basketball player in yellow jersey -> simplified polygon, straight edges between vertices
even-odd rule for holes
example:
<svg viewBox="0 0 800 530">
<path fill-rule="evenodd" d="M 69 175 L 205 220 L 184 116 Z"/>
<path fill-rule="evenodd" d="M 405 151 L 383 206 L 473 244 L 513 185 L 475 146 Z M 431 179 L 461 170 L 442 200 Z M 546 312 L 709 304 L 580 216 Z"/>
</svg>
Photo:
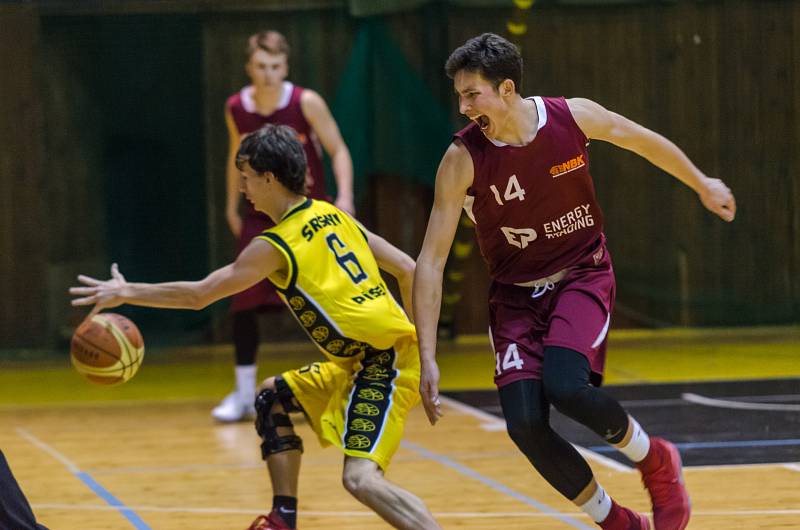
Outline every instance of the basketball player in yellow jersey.
<svg viewBox="0 0 800 530">
<path fill-rule="evenodd" d="M 241 190 L 256 209 L 269 215 L 277 224 L 252 240 L 233 263 L 215 271 L 199 282 L 128 283 L 114 263 L 111 280 L 103 281 L 82 275 L 77 278 L 84 286 L 70 288 L 70 294 L 82 296 L 71 301 L 73 305 L 95 305 L 93 312 L 127 303 L 151 307 L 199 309 L 268 278 L 327 360 L 266 379 L 256 399 L 256 429 L 263 441 L 260 450 L 269 470 L 273 492 L 273 511 L 251 523 L 250 530 L 286 530 L 296 528 L 298 479 L 303 442 L 295 433 L 288 412 L 304 412 L 323 446 L 332 444 L 341 448 L 345 455 L 343 482 L 346 489 L 395 528 L 410 530 L 436 530 L 440 528 L 421 499 L 385 479 L 383 474 L 399 445 L 407 412 L 419 401 L 419 356 L 414 326 L 386 288 L 378 267 L 398 278 L 403 304 L 410 311 L 414 260 L 362 226 L 333 205 L 303 196 L 306 167 L 304 151 L 293 130 L 286 126 L 267 125 L 243 139 L 235 161 L 241 173 Z"/>
</svg>

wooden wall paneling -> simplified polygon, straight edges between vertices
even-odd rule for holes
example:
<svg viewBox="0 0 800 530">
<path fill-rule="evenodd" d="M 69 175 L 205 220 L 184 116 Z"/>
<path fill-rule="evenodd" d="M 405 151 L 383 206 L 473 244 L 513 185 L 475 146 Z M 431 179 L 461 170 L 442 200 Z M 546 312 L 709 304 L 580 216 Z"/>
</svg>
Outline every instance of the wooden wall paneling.
<svg viewBox="0 0 800 530">
<path fill-rule="evenodd" d="M 791 136 L 792 107 L 797 105 L 789 86 L 786 58 L 787 42 L 793 39 L 789 14 L 790 3 L 768 2 L 764 4 L 743 3 L 724 9 L 719 7 L 721 34 L 720 60 L 721 141 L 718 148 L 724 155 L 721 166 L 721 176 L 729 182 L 737 194 L 739 210 L 725 258 L 728 280 L 715 295 L 730 301 L 730 310 L 716 315 L 716 319 L 745 323 L 785 321 L 790 317 L 791 305 L 786 295 L 791 279 L 787 277 L 787 253 L 796 234 L 791 231 L 791 205 L 789 181 L 789 161 L 796 150 L 788 140 Z M 714 226 L 712 230 L 724 230 Z"/>
<path fill-rule="evenodd" d="M 45 272 L 48 247 L 47 218 L 43 197 L 43 187 L 47 177 L 43 172 L 42 108 L 38 93 L 36 74 L 37 49 L 39 44 L 39 22 L 34 11 L 24 5 L 0 7 L 0 70 L 4 73 L 0 77 L 0 142 L 3 147 L 0 153 L 0 264 L 0 345 L 42 345 L 46 339 L 46 313 L 43 309 L 46 296 Z"/>
<path fill-rule="evenodd" d="M 97 66 L 99 46 L 90 19 L 55 19 L 43 18 L 41 43 L 38 60 L 40 94 L 44 111 L 44 197 L 48 214 L 47 300 L 46 305 L 48 336 L 57 342 L 68 340 L 74 328 L 86 314 L 86 309 L 70 308 L 67 288 L 74 284 L 77 273 L 107 274 L 106 216 L 105 183 L 102 172 L 102 110 L 98 102 L 100 95 L 91 82 L 99 75 Z"/>
<path fill-rule="evenodd" d="M 791 289 L 787 294 L 791 296 L 793 301 L 792 322 L 800 322 L 800 169 L 800 150 L 794 149 L 791 154 L 790 161 L 790 176 L 791 181 L 790 196 L 792 200 L 792 225 L 790 233 L 791 263 L 790 273 Z M 800 4 L 793 3 L 791 13 L 792 25 L 792 44 L 788 64 L 793 65 L 790 76 L 793 93 L 791 100 L 794 104 L 790 108 L 793 126 L 787 141 L 794 146 L 800 145 L 800 110 L 797 106 L 800 101 Z"/>
<path fill-rule="evenodd" d="M 715 122 L 716 110 L 716 39 L 714 33 L 716 26 L 708 10 L 702 12 L 695 3 L 684 2 L 671 9 L 672 14 L 662 36 L 661 60 L 653 66 L 658 79 L 654 87 L 658 90 L 658 112 L 664 128 L 661 132 L 677 144 L 700 169 L 710 175 L 714 175 L 716 171 L 718 127 Z M 697 317 L 696 313 L 704 308 L 702 300 L 720 284 L 719 274 L 708 274 L 703 271 L 719 269 L 719 250 L 724 244 L 716 232 L 709 233 L 709 228 L 714 226 L 713 221 L 708 222 L 708 214 L 693 191 L 672 177 L 659 171 L 659 177 L 666 185 L 661 196 L 665 206 L 662 228 L 665 232 L 665 269 L 670 271 L 671 279 L 669 296 L 670 316 L 669 321 L 679 325 L 692 325 Z"/>
</svg>

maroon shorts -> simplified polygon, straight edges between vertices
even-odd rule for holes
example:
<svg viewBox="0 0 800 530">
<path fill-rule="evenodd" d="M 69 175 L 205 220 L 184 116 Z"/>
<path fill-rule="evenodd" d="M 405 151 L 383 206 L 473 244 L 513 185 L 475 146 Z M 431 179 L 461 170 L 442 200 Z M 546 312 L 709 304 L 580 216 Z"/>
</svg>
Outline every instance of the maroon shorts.
<svg viewBox="0 0 800 530">
<path fill-rule="evenodd" d="M 592 371 L 592 383 L 600 385 L 604 368 L 608 330 L 615 297 L 615 281 L 611 260 L 604 243 L 600 243 L 592 252 L 571 268 L 564 278 L 540 296 L 533 298 L 536 289 L 493 282 L 490 288 L 489 301 L 490 337 L 496 357 L 495 384 L 499 387 L 524 379 L 541 379 L 545 346 L 558 346 L 578 351 L 587 357 Z"/>
<path fill-rule="evenodd" d="M 284 305 L 271 282 L 265 279 L 253 286 L 233 296 L 231 311 L 236 312 L 258 309 L 263 310 L 276 309 Z M 254 211 L 244 214 L 242 218 L 242 228 L 238 242 L 237 253 L 241 253 L 244 248 L 250 243 L 252 239 L 268 228 L 275 225 L 266 214 Z"/>
</svg>

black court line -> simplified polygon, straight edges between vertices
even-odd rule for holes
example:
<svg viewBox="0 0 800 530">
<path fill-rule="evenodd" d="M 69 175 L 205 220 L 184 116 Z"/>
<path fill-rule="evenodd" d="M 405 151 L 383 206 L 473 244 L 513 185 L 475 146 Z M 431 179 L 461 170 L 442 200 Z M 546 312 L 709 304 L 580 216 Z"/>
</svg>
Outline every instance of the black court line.
<svg viewBox="0 0 800 530">
<path fill-rule="evenodd" d="M 686 466 L 723 465 L 800 462 L 800 409 L 800 379 L 781 379 L 720 382 L 603 386 L 604 390 L 619 400 L 629 413 L 634 416 L 649 434 L 667 438 L 678 446 Z M 596 434 L 552 409 L 551 422 L 555 430 L 568 440 L 620 462 L 629 465 L 625 457 L 604 443 Z M 493 390 L 443 392 L 447 396 L 502 418 L 497 392 Z M 775 410 L 755 410 L 724 408 L 726 400 L 735 403 L 780 404 Z M 710 406 L 684 400 L 681 395 L 688 393 L 724 401 L 720 406 Z"/>
</svg>

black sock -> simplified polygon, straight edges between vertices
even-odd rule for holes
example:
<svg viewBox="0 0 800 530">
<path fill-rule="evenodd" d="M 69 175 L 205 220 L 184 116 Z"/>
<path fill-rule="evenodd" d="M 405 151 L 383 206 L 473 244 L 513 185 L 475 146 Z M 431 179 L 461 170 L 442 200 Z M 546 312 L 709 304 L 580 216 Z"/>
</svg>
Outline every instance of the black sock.
<svg viewBox="0 0 800 530">
<path fill-rule="evenodd" d="M 296 528 L 297 510 L 297 498 L 288 496 L 273 496 L 273 505 L 272 510 L 277 512 L 278 514 L 288 525 L 292 529 Z"/>
<path fill-rule="evenodd" d="M 253 310 L 247 310 L 234 313 L 233 318 L 233 339 L 236 365 L 254 365 L 259 341 L 258 314 Z"/>
</svg>

